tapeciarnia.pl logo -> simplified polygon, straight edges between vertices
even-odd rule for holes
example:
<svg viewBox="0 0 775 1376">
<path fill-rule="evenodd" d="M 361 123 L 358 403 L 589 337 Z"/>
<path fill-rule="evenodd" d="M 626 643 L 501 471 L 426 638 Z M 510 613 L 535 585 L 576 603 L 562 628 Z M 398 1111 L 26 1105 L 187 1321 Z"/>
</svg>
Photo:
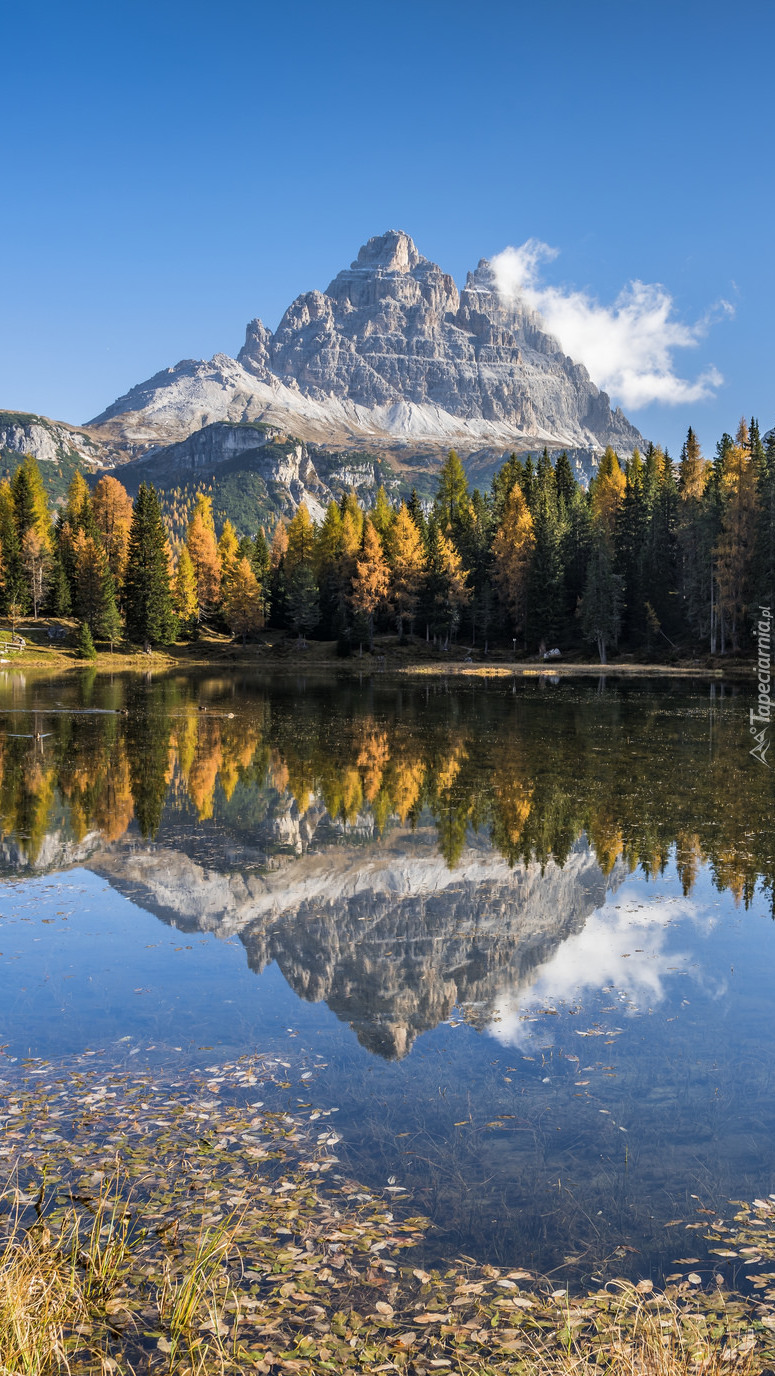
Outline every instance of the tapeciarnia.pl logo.
<svg viewBox="0 0 775 1376">
<path fill-rule="evenodd" d="M 754 631 L 758 641 L 758 652 L 756 668 L 758 685 L 757 709 L 750 709 L 750 732 L 756 743 L 749 753 L 762 764 L 771 768 L 766 758 L 770 743 L 768 734 L 768 730 L 772 717 L 771 680 L 771 638 L 772 616 L 770 607 L 759 606 L 761 617 Z"/>
</svg>

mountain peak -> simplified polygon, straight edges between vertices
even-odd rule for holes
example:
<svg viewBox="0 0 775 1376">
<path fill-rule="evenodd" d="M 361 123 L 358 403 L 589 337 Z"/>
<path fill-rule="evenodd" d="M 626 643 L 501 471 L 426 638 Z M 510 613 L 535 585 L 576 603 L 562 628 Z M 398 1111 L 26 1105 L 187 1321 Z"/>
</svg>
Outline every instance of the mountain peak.
<svg viewBox="0 0 775 1376">
<path fill-rule="evenodd" d="M 181 365 L 167 378 L 158 376 L 125 396 L 98 419 L 113 422 L 124 414 L 123 433 L 147 443 L 152 427 L 177 440 L 215 420 L 263 420 L 306 440 L 338 444 L 371 442 L 440 451 L 452 445 L 463 452 L 560 447 L 600 453 L 609 443 L 624 453 L 643 446 L 642 436 L 592 383 L 585 368 L 572 362 L 527 303 L 501 295 L 490 264 L 482 259 L 460 293 L 452 277 L 418 251 L 409 234 L 392 228 L 364 243 L 351 266 L 338 273 L 325 291 L 306 291 L 289 306 L 274 334 L 257 321 L 250 323 L 238 361 L 222 358 L 193 367 Z"/>
<path fill-rule="evenodd" d="M 388 230 L 384 234 L 370 238 L 366 244 L 361 247 L 357 258 L 351 265 L 352 269 L 380 270 L 407 273 L 420 264 L 421 258 L 411 237 L 401 230 Z"/>
</svg>

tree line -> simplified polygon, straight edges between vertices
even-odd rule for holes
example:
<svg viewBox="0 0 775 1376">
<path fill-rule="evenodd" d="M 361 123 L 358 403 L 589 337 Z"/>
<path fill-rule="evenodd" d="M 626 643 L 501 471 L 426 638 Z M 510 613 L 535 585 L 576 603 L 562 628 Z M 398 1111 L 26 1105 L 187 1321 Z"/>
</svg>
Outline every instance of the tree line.
<svg viewBox="0 0 775 1376">
<path fill-rule="evenodd" d="M 143 484 L 134 504 L 116 477 L 102 476 L 92 492 L 78 473 L 53 524 L 36 461 L 25 457 L 11 480 L 0 483 L 0 609 L 13 620 L 27 614 L 76 615 L 86 640 L 165 645 L 209 626 L 245 639 L 267 626 L 336 639 L 340 654 L 374 642 L 375 633 L 392 630 L 401 638 L 418 634 L 444 648 L 462 640 L 487 652 L 493 642 L 528 653 L 593 644 L 604 663 L 610 651 L 739 653 L 750 649 L 760 606 L 773 606 L 775 582 L 775 430 L 762 437 L 757 422 L 742 420 L 734 437 L 723 435 L 712 458 L 705 457 L 691 428 L 677 464 L 657 445 L 624 461 L 607 448 L 587 490 L 577 481 L 567 455 L 507 459 L 486 492 L 470 491 L 463 465 L 453 450 L 442 466 L 434 503 L 391 502 L 382 486 L 368 510 L 351 490 L 315 523 L 303 503 L 289 522 L 240 538 L 228 519 L 217 534 L 210 495 L 198 493 L 185 535 L 173 552 L 156 491 Z"/>
<path fill-rule="evenodd" d="M 687 698 L 682 688 L 653 693 L 639 686 L 602 696 L 592 688 L 568 694 L 527 682 L 517 695 L 483 689 L 474 704 L 452 713 L 445 691 L 404 688 L 399 709 L 390 687 L 362 690 L 352 680 L 316 694 L 255 693 L 244 698 L 249 710 L 229 716 L 205 683 L 189 684 L 178 675 L 161 676 L 140 689 L 131 678 L 87 676 L 61 688 L 67 703 L 102 708 L 94 717 L 61 712 L 47 719 L 45 742 L 9 734 L 0 753 L 0 836 L 16 837 L 29 864 L 35 863 L 51 831 L 81 840 L 96 830 L 110 843 L 123 837 L 133 821 L 143 836 L 157 836 L 166 811 L 180 811 L 252 845 L 265 820 L 295 804 L 300 816 L 324 806 L 329 816 L 351 826 L 371 816 L 378 834 L 391 826 L 434 827 L 440 852 L 449 866 L 456 866 L 472 833 L 484 834 L 509 863 L 564 863 L 585 835 L 607 876 L 617 862 L 656 877 L 673 856 L 686 894 L 706 863 L 719 889 L 728 889 L 747 906 L 763 882 L 772 904 L 775 881 L 775 845 L 767 771 L 740 763 L 748 759 L 747 721 L 722 685 L 711 684 L 704 698 Z M 173 823 L 174 844 L 180 845 L 180 825 Z M 676 734 L 676 714 L 684 712 L 682 729 Z"/>
</svg>

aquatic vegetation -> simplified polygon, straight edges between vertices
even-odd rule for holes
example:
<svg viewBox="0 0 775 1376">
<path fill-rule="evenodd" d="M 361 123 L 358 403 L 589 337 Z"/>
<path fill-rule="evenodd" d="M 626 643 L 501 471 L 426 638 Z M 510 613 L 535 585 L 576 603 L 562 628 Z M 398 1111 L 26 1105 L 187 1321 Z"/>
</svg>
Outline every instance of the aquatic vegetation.
<svg viewBox="0 0 775 1376">
<path fill-rule="evenodd" d="M 495 1268 L 460 1256 L 442 1268 L 426 1270 L 412 1262 L 411 1249 L 430 1225 L 410 1211 L 409 1195 L 392 1179 L 377 1193 L 350 1180 L 336 1154 L 335 1110 L 314 1106 L 313 1070 L 256 1055 L 191 1073 L 140 1072 L 89 1053 L 64 1066 L 35 1061 L 4 1069 L 1 1148 L 7 1183 L 0 1197 L 0 1344 L 2 1376 L 134 1376 L 154 1372 L 190 1376 L 227 1376 L 248 1371 L 306 1373 L 392 1371 L 421 1376 L 447 1371 L 469 1376 L 604 1372 L 667 1376 L 683 1373 L 756 1373 L 775 1358 L 775 1273 L 760 1269 L 775 1263 L 775 1205 L 770 1199 L 743 1206 L 733 1222 L 714 1219 L 709 1233 L 719 1252 L 758 1267 L 744 1293 L 729 1289 L 719 1274 L 706 1285 L 699 1273 L 679 1274 L 660 1292 L 649 1279 L 615 1282 L 579 1294 L 515 1266 Z"/>
</svg>

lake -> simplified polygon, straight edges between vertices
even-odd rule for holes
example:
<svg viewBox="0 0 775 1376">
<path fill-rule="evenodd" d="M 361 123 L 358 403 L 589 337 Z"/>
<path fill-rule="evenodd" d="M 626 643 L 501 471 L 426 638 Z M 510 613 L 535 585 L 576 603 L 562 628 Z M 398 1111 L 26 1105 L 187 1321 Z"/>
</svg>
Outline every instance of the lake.
<svg viewBox="0 0 775 1376">
<path fill-rule="evenodd" d="M 773 977 L 775 972 L 773 774 L 749 756 L 748 690 L 705 680 L 411 680 L 252 676 L 246 673 L 72 675 L 50 679 L 0 674 L 0 1043 L 0 1076 L 7 1087 L 42 1060 L 65 1071 L 88 1052 L 165 1076 L 258 1052 L 288 1069 L 268 1090 L 278 1103 L 313 1102 L 336 1116 L 339 1155 L 350 1175 L 433 1220 L 421 1252 L 427 1261 L 462 1255 L 567 1279 L 706 1273 L 738 1265 L 708 1254 L 703 1228 L 735 1212 L 729 1202 L 775 1192 Z"/>
</svg>

